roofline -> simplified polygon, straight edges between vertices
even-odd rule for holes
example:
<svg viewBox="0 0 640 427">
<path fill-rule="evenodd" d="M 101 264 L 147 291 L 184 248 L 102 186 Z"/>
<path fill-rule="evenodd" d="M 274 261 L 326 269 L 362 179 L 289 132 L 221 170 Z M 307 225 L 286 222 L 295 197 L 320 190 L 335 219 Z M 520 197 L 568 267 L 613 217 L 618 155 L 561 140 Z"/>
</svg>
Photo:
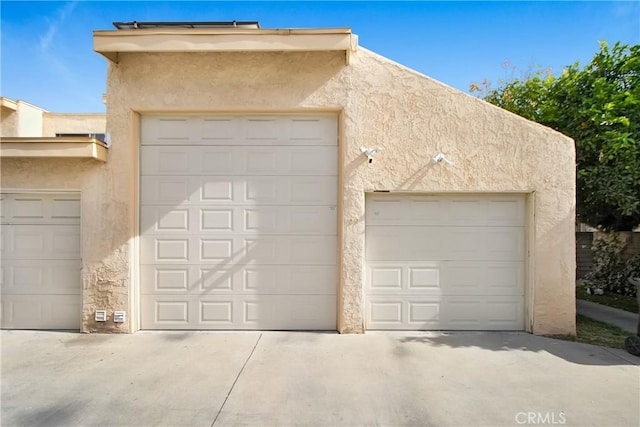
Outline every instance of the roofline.
<svg viewBox="0 0 640 427">
<path fill-rule="evenodd" d="M 234 21 L 140 21 L 118 22 L 113 22 L 113 24 L 118 30 L 127 29 L 135 29 L 152 28 L 165 27 L 200 28 L 260 28 L 258 21 L 238 21 L 232 20 Z"/>
<path fill-rule="evenodd" d="M 4 97 L 0 97 L 0 105 L 2 108 L 6 108 L 15 111 L 17 110 L 17 102 L 8 98 Z"/>
<path fill-rule="evenodd" d="M 45 111 L 45 115 L 50 116 L 68 116 L 72 117 L 79 116 L 85 117 L 87 116 L 96 118 L 97 117 L 106 117 L 106 113 L 84 112 L 66 112 L 62 113 L 56 112 Z"/>
<path fill-rule="evenodd" d="M 98 139 L 89 137 L 0 137 L 0 159 L 7 158 L 40 158 L 44 159 L 59 158 L 77 158 L 94 159 L 102 162 L 106 162 L 108 158 L 108 147 L 104 142 Z"/>
<path fill-rule="evenodd" d="M 348 65 L 350 53 L 357 49 L 357 36 L 352 33 L 350 28 L 281 29 L 206 28 L 174 28 L 164 27 L 158 28 L 115 30 L 99 30 L 93 32 L 94 50 L 109 60 L 118 63 L 120 53 L 165 52 L 267 52 L 296 51 L 300 52 L 321 51 L 345 51 L 345 60 Z"/>
<path fill-rule="evenodd" d="M 0 103 L 2 107 L 11 109 L 17 112 L 18 105 L 23 104 L 28 106 L 46 113 L 48 110 L 23 100 L 17 99 L 19 100 L 14 100 L 4 97 L 0 97 Z"/>
<path fill-rule="evenodd" d="M 319 34 L 352 34 L 351 27 L 319 28 L 300 28 L 270 29 L 230 28 L 188 28 L 180 27 L 176 28 L 170 27 L 160 27 L 156 28 L 149 28 L 110 30 L 93 30 L 94 38 L 96 35 L 110 37 L 116 37 L 124 35 L 131 36 L 135 35 L 140 36 L 146 36 L 156 34 L 214 35 L 219 34 L 241 34 L 264 35 L 272 34 L 285 35 L 289 35 L 304 34 L 308 35 Z"/>
<path fill-rule="evenodd" d="M 93 143 L 108 148 L 107 144 L 103 141 L 97 138 L 81 136 L 75 136 L 71 137 L 0 137 L 0 143 L 77 143 L 81 144 L 86 143 Z"/>
</svg>

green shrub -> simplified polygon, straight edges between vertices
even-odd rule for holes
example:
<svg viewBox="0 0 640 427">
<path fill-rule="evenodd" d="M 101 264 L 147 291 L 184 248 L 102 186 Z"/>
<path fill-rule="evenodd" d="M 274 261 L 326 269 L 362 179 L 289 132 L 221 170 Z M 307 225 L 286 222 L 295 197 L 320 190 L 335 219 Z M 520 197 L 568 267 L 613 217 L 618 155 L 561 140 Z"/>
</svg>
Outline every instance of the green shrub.
<svg viewBox="0 0 640 427">
<path fill-rule="evenodd" d="M 610 234 L 595 240 L 592 249 L 593 257 L 592 270 L 585 277 L 584 281 L 586 286 L 592 288 L 598 288 L 608 293 L 612 293 L 631 296 L 635 296 L 637 291 L 636 287 L 629 282 L 629 277 L 640 277 L 640 254 L 625 260 L 620 256 L 624 248 L 624 243 L 618 235 L 614 234 Z"/>
<path fill-rule="evenodd" d="M 636 255 L 632 257 L 625 262 L 625 275 L 627 278 L 632 277 L 640 279 L 640 254 L 636 254 Z M 630 288 L 627 295 L 637 295 L 638 287 L 635 286 L 629 283 L 627 279 L 627 286 Z"/>
</svg>

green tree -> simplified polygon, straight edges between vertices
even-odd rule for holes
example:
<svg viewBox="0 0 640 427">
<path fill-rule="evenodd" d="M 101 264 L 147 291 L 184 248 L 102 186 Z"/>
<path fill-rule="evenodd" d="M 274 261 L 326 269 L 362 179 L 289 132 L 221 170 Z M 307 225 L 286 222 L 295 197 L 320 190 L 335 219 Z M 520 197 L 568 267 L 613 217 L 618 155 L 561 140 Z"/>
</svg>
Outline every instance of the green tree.
<svg viewBox="0 0 640 427">
<path fill-rule="evenodd" d="M 640 224 L 640 45 L 629 46 L 617 43 L 610 49 L 606 42 L 601 42 L 599 50 L 588 65 L 582 68 L 576 63 L 565 68 L 560 76 L 555 77 L 549 72 L 537 71 L 523 78 L 512 79 L 492 90 L 486 80 L 482 86 L 471 84 L 471 92 L 479 93 L 486 101 L 561 132 L 575 140 L 577 159 L 577 213 L 579 221 L 609 231 L 619 231 L 630 230 Z"/>
</svg>

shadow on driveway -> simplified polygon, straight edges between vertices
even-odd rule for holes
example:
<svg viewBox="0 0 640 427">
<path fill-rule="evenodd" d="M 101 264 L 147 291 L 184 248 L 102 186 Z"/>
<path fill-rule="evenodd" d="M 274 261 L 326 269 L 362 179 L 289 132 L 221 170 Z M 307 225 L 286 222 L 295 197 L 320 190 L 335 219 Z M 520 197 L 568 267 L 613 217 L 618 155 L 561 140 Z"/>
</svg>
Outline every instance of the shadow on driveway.
<svg viewBox="0 0 640 427">
<path fill-rule="evenodd" d="M 499 352 L 509 351 L 546 352 L 566 361 L 582 365 L 608 366 L 615 365 L 640 365 L 640 359 L 623 350 L 567 341 L 517 332 L 512 333 L 504 332 L 459 332 L 423 333 L 417 332 L 396 338 L 400 344 L 422 344 L 437 347 L 445 347 L 462 349 L 467 348 L 476 348 Z"/>
</svg>

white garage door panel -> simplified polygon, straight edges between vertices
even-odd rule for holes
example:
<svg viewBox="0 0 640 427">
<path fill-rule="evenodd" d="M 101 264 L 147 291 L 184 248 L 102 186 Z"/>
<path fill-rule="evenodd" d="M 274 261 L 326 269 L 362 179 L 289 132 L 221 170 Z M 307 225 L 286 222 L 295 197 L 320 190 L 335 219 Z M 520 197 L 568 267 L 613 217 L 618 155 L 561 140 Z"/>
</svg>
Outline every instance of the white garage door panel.
<svg viewBox="0 0 640 427">
<path fill-rule="evenodd" d="M 269 145 L 307 145 L 320 146 L 324 145 L 335 146 L 338 132 L 336 119 L 332 116 L 322 115 L 318 116 L 226 116 L 194 117 L 179 116 L 171 117 L 160 117 L 146 116 L 141 119 L 142 145 L 249 145 L 254 146 Z"/>
<path fill-rule="evenodd" d="M 79 329 L 81 309 L 79 295 L 3 295 L 2 302 L 2 327 L 6 329 Z"/>
<path fill-rule="evenodd" d="M 373 196 L 369 200 L 366 215 L 367 225 L 391 225 L 395 226 L 416 225 L 428 225 L 480 226 L 523 226 L 525 204 L 523 199 L 519 196 L 505 195 L 467 196 L 429 196 L 389 195 L 385 197 L 379 196 Z"/>
<path fill-rule="evenodd" d="M 337 121 L 334 116 L 314 116 L 146 117 L 142 119 L 141 174 L 141 325 L 143 329 L 336 329 L 337 250 Z"/>
<path fill-rule="evenodd" d="M 80 325 L 81 262 L 80 255 L 80 201 L 78 195 L 68 194 L 2 194 L 1 267 L 2 327 L 13 329 L 78 329 Z"/>
<path fill-rule="evenodd" d="M 192 264 L 184 266 L 162 264 L 164 265 L 143 265 L 141 270 L 142 294 L 174 295 L 188 291 L 194 295 L 221 294 L 252 294 L 335 295 L 336 291 L 335 287 L 328 287 L 326 283 L 326 277 L 336 277 L 336 266 L 304 266 L 280 265 L 270 266 L 260 265 L 238 268 L 228 267 L 218 268 L 209 264 Z"/>
<path fill-rule="evenodd" d="M 335 296 L 277 295 L 231 295 L 227 296 L 217 295 L 191 295 L 182 297 L 158 295 L 153 299 L 143 299 L 143 324 L 152 324 L 164 329 L 314 329 L 334 329 L 336 311 Z"/>
<path fill-rule="evenodd" d="M 2 243 L 3 259 L 52 259 L 78 259 L 80 255 L 80 234 L 78 225 L 29 225 L 22 224 L 3 227 L 2 234 Z"/>
<path fill-rule="evenodd" d="M 404 260 L 408 261 L 433 260 L 455 260 L 459 259 L 472 260 L 522 260 L 524 255 L 524 236 L 520 227 L 453 227 L 449 226 L 435 227 L 413 226 L 372 226 L 367 229 L 367 241 L 366 245 L 367 259 L 371 261 Z"/>
<path fill-rule="evenodd" d="M 524 326 L 525 258 L 525 198 L 517 195 L 450 195 L 424 196 L 385 194 L 367 195 L 366 214 L 366 257 L 367 329 L 399 329 L 522 330 Z"/>
<path fill-rule="evenodd" d="M 268 176 L 234 177 L 192 176 L 141 176 L 142 201 L 143 205 L 178 205 L 203 203 L 213 203 L 220 205 L 241 203 L 248 204 L 265 204 L 328 205 L 335 206 L 336 198 L 337 178 L 321 176 L 317 177 L 295 176 L 286 177 Z"/>
<path fill-rule="evenodd" d="M 2 267 L 2 289 L 3 295 L 14 294 L 40 294 L 44 295 L 61 294 L 77 295 L 80 287 L 81 269 L 81 263 L 77 260 L 40 260 L 36 262 L 26 259 L 20 260 L 3 260 Z"/>
<path fill-rule="evenodd" d="M 209 175 L 213 176 L 244 175 L 270 175 L 335 176 L 337 172 L 336 155 L 338 149 L 334 146 L 324 146 L 318 147 L 312 146 L 294 147 L 290 146 L 262 147 L 238 146 L 229 147 L 219 146 L 212 147 L 186 146 L 142 146 L 141 151 L 141 173 L 145 175 Z"/>
<path fill-rule="evenodd" d="M 366 284 L 368 292 L 379 294 L 393 294 L 399 292 L 422 296 L 455 295 L 503 295 L 524 296 L 524 262 L 475 262 L 435 261 L 427 263 L 414 263 L 374 262 L 368 263 Z"/>
<path fill-rule="evenodd" d="M 61 195 L 21 194 L 3 194 L 0 198 L 0 208 L 2 224 L 35 224 L 39 225 L 48 224 L 78 224 L 80 220 L 80 201 L 77 196 L 71 195 Z"/>
<path fill-rule="evenodd" d="M 154 264 L 161 263 L 165 264 L 198 263 L 206 262 L 210 265 L 218 267 L 233 264 L 296 264 L 319 265 L 332 265 L 336 263 L 336 247 L 337 241 L 335 236 L 223 236 L 202 238 L 197 236 L 188 236 L 180 237 L 173 235 L 143 235 L 141 239 L 141 263 L 146 264 Z"/>
<path fill-rule="evenodd" d="M 369 329 L 400 330 L 426 330 L 430 329 L 459 330 L 521 330 L 524 326 L 523 319 L 524 315 L 522 298 L 518 297 L 483 296 L 465 297 L 460 296 L 428 297 L 404 296 L 406 297 L 369 297 L 367 305 L 367 324 Z"/>
<path fill-rule="evenodd" d="M 212 207 L 207 205 L 201 206 L 191 206 L 186 204 L 179 207 L 167 206 L 144 206 L 141 210 L 141 227 L 145 232 L 154 233 L 187 235 L 191 234 L 200 236 L 204 235 L 228 233 L 259 234 L 278 234 L 295 233 L 301 235 L 308 235 L 333 233 L 337 232 L 337 211 L 336 207 L 300 206 L 283 206 L 271 205 Z"/>
</svg>

